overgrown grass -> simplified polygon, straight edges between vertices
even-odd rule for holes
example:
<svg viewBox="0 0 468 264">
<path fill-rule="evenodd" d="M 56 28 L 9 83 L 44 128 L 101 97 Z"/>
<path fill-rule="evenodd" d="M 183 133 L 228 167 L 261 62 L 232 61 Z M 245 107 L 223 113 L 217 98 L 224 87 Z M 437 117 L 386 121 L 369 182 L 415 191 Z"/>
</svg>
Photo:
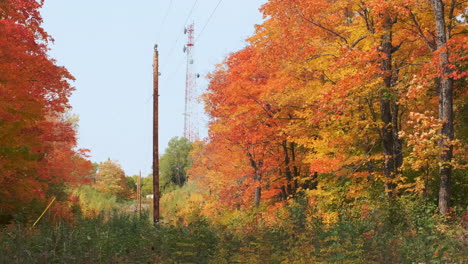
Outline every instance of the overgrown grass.
<svg viewBox="0 0 468 264">
<path fill-rule="evenodd" d="M 167 225 L 159 225 L 154 227 L 149 220 L 147 213 L 140 218 L 132 215 L 114 213 L 110 215 L 80 219 L 74 225 L 59 223 L 52 225 L 43 224 L 34 229 L 20 225 L 13 225 L 3 228 L 0 234 L 0 263 L 183 263 L 207 263 L 212 258 L 216 251 L 216 236 L 205 223 L 200 221 L 187 227 L 178 227 Z"/>
<path fill-rule="evenodd" d="M 101 212 L 106 211 L 111 211 L 117 208 L 119 204 L 115 195 L 102 193 L 95 189 L 93 186 L 85 185 L 75 190 L 74 193 L 79 198 L 80 206 L 80 211 L 83 215 L 88 216 L 98 216 Z"/>
<path fill-rule="evenodd" d="M 235 216 L 227 225 L 211 222 L 193 212 L 189 212 L 191 219 L 179 225 L 162 224 L 153 226 L 146 211 L 140 218 L 136 214 L 104 213 L 94 218 L 80 218 L 74 223 L 60 223 L 50 224 L 43 222 L 35 229 L 22 225 L 12 225 L 2 228 L 0 232 L 0 263 L 217 263 L 411 263 L 464 263 L 468 257 L 466 233 L 457 218 L 444 223 L 433 215 L 436 209 L 433 204 L 410 197 L 404 197 L 394 201 L 379 201 L 380 207 L 376 207 L 366 218 L 356 217 L 352 208 L 340 210 L 337 223 L 330 225 L 317 218 L 305 218 L 308 208 L 306 202 L 300 199 L 287 205 L 282 209 L 289 213 L 287 219 L 282 219 L 278 225 L 265 225 L 260 216 L 260 212 L 239 211 L 231 216 Z"/>
</svg>

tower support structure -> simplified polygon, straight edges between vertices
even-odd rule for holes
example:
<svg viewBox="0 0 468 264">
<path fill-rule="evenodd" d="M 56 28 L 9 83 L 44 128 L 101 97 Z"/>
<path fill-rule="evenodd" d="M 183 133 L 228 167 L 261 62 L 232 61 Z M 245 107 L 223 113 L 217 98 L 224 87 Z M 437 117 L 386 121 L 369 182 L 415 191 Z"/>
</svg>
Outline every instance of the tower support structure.
<svg viewBox="0 0 468 264">
<path fill-rule="evenodd" d="M 197 105 L 198 95 L 196 87 L 196 80 L 197 76 L 194 71 L 194 61 L 193 57 L 194 47 L 194 22 L 185 28 L 185 33 L 188 37 L 187 43 L 184 47 L 184 51 L 187 57 L 186 70 L 185 100 L 184 119 L 184 132 L 183 136 L 191 142 L 193 142 L 199 139 L 198 122 L 198 116 Z"/>
</svg>

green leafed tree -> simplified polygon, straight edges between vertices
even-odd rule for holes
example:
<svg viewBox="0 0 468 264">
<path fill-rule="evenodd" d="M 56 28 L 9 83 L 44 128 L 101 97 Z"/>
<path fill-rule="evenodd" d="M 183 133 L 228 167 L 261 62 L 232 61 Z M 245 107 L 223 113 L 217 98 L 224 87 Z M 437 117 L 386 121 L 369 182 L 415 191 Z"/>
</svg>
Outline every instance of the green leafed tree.
<svg viewBox="0 0 468 264">
<path fill-rule="evenodd" d="M 191 165 L 191 160 L 189 154 L 192 149 L 193 149 L 192 145 L 188 139 L 183 137 L 173 137 L 169 142 L 164 154 L 160 157 L 160 183 L 162 191 L 165 192 L 171 191 L 177 187 L 182 187 L 186 182 L 188 178 L 187 171 Z"/>
<path fill-rule="evenodd" d="M 153 179 L 152 174 L 150 174 L 146 177 L 142 177 L 141 181 L 142 187 L 142 196 L 145 197 L 148 195 L 153 194 Z"/>
</svg>

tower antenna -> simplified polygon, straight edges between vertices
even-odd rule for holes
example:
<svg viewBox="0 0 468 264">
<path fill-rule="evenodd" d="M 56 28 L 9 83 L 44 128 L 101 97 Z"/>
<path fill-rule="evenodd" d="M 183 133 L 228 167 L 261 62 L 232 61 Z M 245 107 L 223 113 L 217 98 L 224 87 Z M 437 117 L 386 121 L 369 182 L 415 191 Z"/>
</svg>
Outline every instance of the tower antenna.
<svg viewBox="0 0 468 264">
<path fill-rule="evenodd" d="M 184 132 L 183 136 L 191 142 L 193 142 L 199 139 L 199 136 L 197 120 L 198 117 L 197 112 L 197 100 L 198 96 L 196 88 L 196 80 L 197 76 L 194 72 L 194 61 L 193 57 L 194 41 L 194 22 L 184 29 L 184 33 L 188 35 L 188 39 L 187 43 L 184 47 L 184 51 L 187 55 L 186 74 L 185 100 L 184 125 Z"/>
</svg>

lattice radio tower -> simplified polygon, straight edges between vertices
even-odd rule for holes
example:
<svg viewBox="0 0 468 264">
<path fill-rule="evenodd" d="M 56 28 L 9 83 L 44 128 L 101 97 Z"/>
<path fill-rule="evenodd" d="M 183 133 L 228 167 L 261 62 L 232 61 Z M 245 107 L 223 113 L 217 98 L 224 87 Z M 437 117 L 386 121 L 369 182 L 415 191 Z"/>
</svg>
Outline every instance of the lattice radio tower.
<svg viewBox="0 0 468 264">
<path fill-rule="evenodd" d="M 198 117 L 197 112 L 197 100 L 198 96 L 196 88 L 196 79 L 198 75 L 194 73 L 194 62 L 193 58 L 194 40 L 194 23 L 193 23 L 186 27 L 184 33 L 188 35 L 188 42 L 184 47 L 184 51 L 187 55 L 186 76 L 185 99 L 184 127 L 184 135 L 191 143 L 199 139 L 198 127 L 197 120 Z"/>
</svg>

